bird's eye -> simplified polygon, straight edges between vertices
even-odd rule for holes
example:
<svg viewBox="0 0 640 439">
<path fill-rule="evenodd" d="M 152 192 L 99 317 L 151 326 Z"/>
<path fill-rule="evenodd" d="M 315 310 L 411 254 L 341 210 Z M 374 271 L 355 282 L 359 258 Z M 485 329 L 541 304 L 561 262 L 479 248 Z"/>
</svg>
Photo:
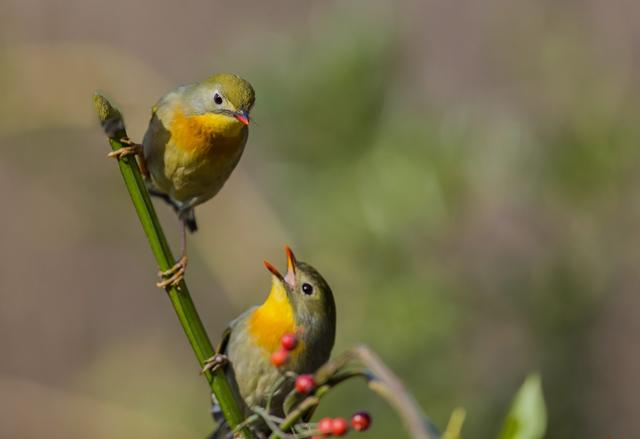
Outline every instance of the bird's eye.
<svg viewBox="0 0 640 439">
<path fill-rule="evenodd" d="M 223 100 L 221 96 L 217 93 L 215 93 L 214 98 L 214 102 L 218 105 L 222 104 Z"/>
<path fill-rule="evenodd" d="M 303 283 L 302 285 L 302 289 L 303 293 L 307 295 L 311 295 L 313 292 L 313 286 L 308 283 Z"/>
</svg>

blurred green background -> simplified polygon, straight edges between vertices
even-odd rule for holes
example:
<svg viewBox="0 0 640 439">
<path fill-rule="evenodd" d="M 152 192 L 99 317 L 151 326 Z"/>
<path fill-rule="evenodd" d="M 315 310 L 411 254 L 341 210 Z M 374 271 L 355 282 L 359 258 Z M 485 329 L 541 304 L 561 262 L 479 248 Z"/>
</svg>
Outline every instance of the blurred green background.
<svg viewBox="0 0 640 439">
<path fill-rule="evenodd" d="M 528 372 L 540 370 L 549 412 L 548 438 L 640 438 L 637 410 L 640 381 L 638 262 L 640 255 L 640 133 L 638 95 L 640 63 L 640 4 L 624 0 L 571 2 L 488 0 L 320 1 L 167 2 L 4 0 L 0 6 L 0 189 L 4 205 L 0 233 L 0 438 L 201 438 L 212 429 L 206 388 L 165 294 L 154 287 L 156 269 L 144 237 L 91 106 L 91 93 L 100 89 L 121 106 L 133 139 L 142 138 L 153 102 L 174 86 L 199 80 L 216 71 L 233 71 L 251 80 L 257 91 L 256 119 L 242 163 L 219 196 L 197 209 L 201 230 L 191 238 L 191 259 L 187 278 L 200 312 L 215 340 L 230 318 L 264 298 L 270 284 L 262 259 L 284 268 L 283 244 L 291 245 L 299 258 L 317 266 L 334 288 L 339 311 L 336 352 L 361 341 L 373 347 L 402 378 L 436 424 L 443 428 L 455 406 L 468 409 L 463 438 L 495 438 L 512 396 Z M 374 427 L 361 438 L 403 437 L 398 417 L 357 382 L 330 396 L 320 413 L 347 416 L 361 408 L 373 412 Z M 157 204 L 167 233 L 177 243 L 177 220 L 167 207 Z"/>
</svg>

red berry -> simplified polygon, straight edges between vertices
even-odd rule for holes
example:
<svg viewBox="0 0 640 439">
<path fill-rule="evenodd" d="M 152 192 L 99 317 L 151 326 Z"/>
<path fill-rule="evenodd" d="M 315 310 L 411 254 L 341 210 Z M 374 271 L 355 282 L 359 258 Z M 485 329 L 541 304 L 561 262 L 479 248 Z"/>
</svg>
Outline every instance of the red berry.
<svg viewBox="0 0 640 439">
<path fill-rule="evenodd" d="M 281 340 L 281 344 L 282 348 L 288 351 L 292 351 L 297 345 L 297 339 L 295 334 L 291 333 L 287 333 L 282 336 Z"/>
<path fill-rule="evenodd" d="M 318 429 L 321 434 L 326 437 L 327 436 L 331 436 L 333 433 L 332 423 L 332 419 L 328 417 L 327 417 L 320 419 L 318 423 Z"/>
<path fill-rule="evenodd" d="M 349 426 L 347 422 L 344 418 L 334 418 L 331 425 L 332 427 L 332 431 L 333 435 L 338 436 L 342 436 L 346 434 L 349 428 Z"/>
<path fill-rule="evenodd" d="M 274 366 L 279 367 L 285 364 L 288 360 L 289 355 L 287 351 L 283 349 L 281 349 L 272 353 L 271 358 L 271 362 Z"/>
<path fill-rule="evenodd" d="M 315 386 L 315 381 L 312 375 L 308 374 L 302 374 L 297 377 L 295 383 L 295 387 L 296 391 L 302 394 L 309 394 L 314 390 Z"/>
<path fill-rule="evenodd" d="M 371 417 L 368 412 L 358 412 L 353 415 L 351 419 L 351 424 L 355 431 L 366 431 L 369 427 L 371 423 Z"/>
</svg>

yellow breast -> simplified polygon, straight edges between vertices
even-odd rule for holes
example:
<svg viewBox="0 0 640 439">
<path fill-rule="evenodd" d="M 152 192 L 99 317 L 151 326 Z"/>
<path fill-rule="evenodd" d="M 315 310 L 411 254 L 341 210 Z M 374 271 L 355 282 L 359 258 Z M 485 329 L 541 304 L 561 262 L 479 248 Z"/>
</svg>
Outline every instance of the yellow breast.
<svg viewBox="0 0 640 439">
<path fill-rule="evenodd" d="M 265 355 L 269 355 L 280 348 L 280 342 L 282 335 L 288 332 L 295 333 L 297 328 L 292 307 L 287 296 L 286 292 L 280 282 L 274 279 L 270 293 L 263 305 L 256 309 L 249 319 L 248 330 L 255 344 L 264 349 Z"/>
<path fill-rule="evenodd" d="M 241 145 L 243 137 L 242 129 L 244 125 L 235 119 L 226 115 L 209 113 L 201 115 L 189 116 L 185 115 L 183 111 L 178 110 L 174 114 L 170 125 L 171 137 L 172 142 L 180 149 L 189 152 L 199 154 L 206 154 L 214 148 L 236 147 Z"/>
</svg>

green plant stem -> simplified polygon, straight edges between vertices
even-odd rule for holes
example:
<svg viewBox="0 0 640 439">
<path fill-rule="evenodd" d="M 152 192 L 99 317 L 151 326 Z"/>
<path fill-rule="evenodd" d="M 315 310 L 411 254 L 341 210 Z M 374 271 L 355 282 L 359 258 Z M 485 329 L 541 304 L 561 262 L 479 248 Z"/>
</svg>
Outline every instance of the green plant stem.
<svg viewBox="0 0 640 439">
<path fill-rule="evenodd" d="M 150 245 L 153 254 L 161 271 L 166 271 L 174 265 L 174 258 L 152 203 L 137 162 L 135 156 L 129 155 L 118 159 L 118 164 L 126 186 Z M 169 285 L 165 289 L 201 368 L 214 353 L 213 347 L 195 307 L 184 279 L 176 286 Z M 211 390 L 217 399 L 227 422 L 232 429 L 239 425 L 244 419 L 243 404 L 235 395 L 232 385 L 227 378 L 222 367 L 212 372 L 206 370 L 203 375 L 209 384 Z M 94 104 L 100 120 L 107 133 L 112 150 L 116 151 L 124 146 L 120 140 L 127 137 L 122 117 L 118 110 L 113 107 L 106 98 L 96 94 L 94 98 Z M 252 438 L 253 436 L 248 428 L 243 428 L 238 432 L 241 438 Z"/>
</svg>

